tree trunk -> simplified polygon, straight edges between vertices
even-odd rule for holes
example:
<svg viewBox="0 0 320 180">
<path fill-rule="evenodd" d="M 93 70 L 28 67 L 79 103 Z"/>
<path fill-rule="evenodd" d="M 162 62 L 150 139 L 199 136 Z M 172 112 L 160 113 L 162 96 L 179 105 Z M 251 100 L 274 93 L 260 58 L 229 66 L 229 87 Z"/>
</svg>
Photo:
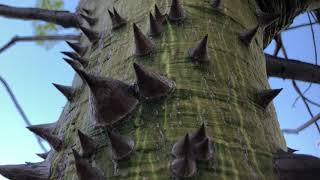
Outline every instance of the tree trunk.
<svg viewBox="0 0 320 180">
<path fill-rule="evenodd" d="M 104 44 L 94 48 L 87 52 L 86 56 L 90 61 L 86 71 L 97 73 L 101 76 L 114 78 L 129 83 L 135 83 L 135 74 L 132 66 L 134 62 L 159 72 L 175 82 L 175 90 L 160 100 L 144 101 L 143 99 L 132 113 L 115 126 L 116 131 L 135 140 L 135 149 L 128 159 L 116 162 L 112 160 L 110 144 L 106 133 L 103 129 L 94 127 L 89 115 L 88 106 L 88 88 L 77 76 L 73 84 L 78 90 L 74 101 L 66 105 L 58 122 L 56 132 L 63 140 L 63 146 L 61 151 L 51 153 L 52 164 L 50 179 L 77 179 L 71 148 L 80 151 L 80 146 L 76 131 L 80 130 L 94 139 L 99 145 L 98 150 L 94 156 L 87 159 L 95 167 L 101 169 L 107 179 L 169 179 L 174 177 L 170 169 L 170 164 L 173 159 L 171 153 L 172 146 L 187 133 L 192 133 L 204 123 L 209 137 L 214 144 L 213 149 L 213 158 L 207 162 L 197 163 L 197 173 L 193 179 L 275 179 L 271 153 L 281 148 L 286 150 L 286 145 L 277 121 L 274 108 L 271 104 L 265 109 L 257 104 L 257 93 L 261 90 L 269 89 L 263 51 L 263 29 L 259 28 L 255 37 L 249 47 L 239 40 L 239 34 L 243 32 L 254 28 L 258 23 L 255 13 L 257 6 L 254 0 L 222 1 L 219 10 L 214 10 L 207 1 L 191 0 L 182 1 L 186 12 L 186 18 L 182 25 L 168 22 L 162 35 L 153 39 L 156 49 L 151 55 L 140 57 L 134 55 L 135 46 L 132 26 L 135 22 L 145 35 L 149 29 L 148 13 L 153 11 L 156 3 L 162 13 L 168 12 L 171 5 L 171 0 L 164 0 L 149 1 L 144 0 L 114 1 L 97 0 L 93 2 L 89 0 L 82 0 L 79 7 L 93 10 L 93 16 L 99 18 L 99 22 L 92 28 L 100 32 L 104 32 Z M 208 42 L 209 64 L 195 63 L 188 58 L 188 49 L 194 46 L 208 33 Z M 114 8 L 127 19 L 127 25 L 116 30 L 112 30 L 111 18 L 107 14 L 107 10 Z M 82 43 L 89 43 L 83 36 Z"/>
</svg>

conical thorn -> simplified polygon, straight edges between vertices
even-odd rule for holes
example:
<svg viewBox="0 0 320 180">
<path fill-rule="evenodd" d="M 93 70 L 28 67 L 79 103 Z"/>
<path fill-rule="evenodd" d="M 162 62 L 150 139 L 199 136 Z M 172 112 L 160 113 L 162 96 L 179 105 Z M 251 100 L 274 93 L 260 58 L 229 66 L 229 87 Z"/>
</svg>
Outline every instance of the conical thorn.
<svg viewBox="0 0 320 180">
<path fill-rule="evenodd" d="M 44 180 L 49 179 L 50 173 L 50 163 L 43 161 L 45 162 L 34 163 L 30 164 L 10 165 L 0 165 L 0 174 L 9 179 L 16 180 Z"/>
<path fill-rule="evenodd" d="M 135 49 L 135 55 L 140 56 L 148 55 L 148 54 L 152 53 L 155 47 L 154 43 L 140 31 L 140 29 L 135 25 L 137 24 L 133 24 L 134 35 Z"/>
<path fill-rule="evenodd" d="M 97 145 L 95 143 L 92 138 L 91 138 L 83 133 L 79 130 L 77 131 L 80 143 L 82 150 L 82 156 L 87 157 L 93 154 L 96 150 Z"/>
<path fill-rule="evenodd" d="M 38 132 L 43 133 L 53 133 L 54 129 L 55 130 L 57 124 L 55 121 L 54 123 L 50 123 L 37 125 L 33 125 L 26 128 L 31 129 L 32 129 Z"/>
<path fill-rule="evenodd" d="M 189 134 L 186 134 L 184 138 L 179 140 L 179 141 L 175 143 L 172 149 L 171 153 L 175 158 L 179 158 L 187 156 L 191 158 L 195 157 L 194 156 L 194 146 L 195 145 L 191 144 Z"/>
<path fill-rule="evenodd" d="M 103 174 L 98 168 L 94 167 L 90 164 L 84 159 L 73 149 L 72 150 L 75 162 L 76 172 L 79 180 L 105 180 L 105 178 Z"/>
<path fill-rule="evenodd" d="M 92 15 L 92 10 L 91 10 L 87 8 L 82 8 L 81 10 L 87 14 L 88 15 Z"/>
<path fill-rule="evenodd" d="M 53 83 L 52 84 L 68 99 L 69 103 L 70 102 L 73 100 L 75 91 L 74 88 L 73 88 L 70 86 L 65 86 Z"/>
<path fill-rule="evenodd" d="M 113 12 L 114 10 L 113 14 L 109 9 L 108 12 L 109 13 L 112 23 L 112 29 L 115 30 L 120 28 L 125 25 L 126 25 L 127 22 L 126 19 L 125 19 L 119 15 L 119 13 L 115 10 L 117 9 L 113 8 Z"/>
<path fill-rule="evenodd" d="M 79 68 L 78 64 L 77 66 L 71 65 L 72 67 L 81 78 L 83 81 L 87 83 L 90 89 L 94 89 L 95 86 L 99 84 L 99 78 L 93 75 L 86 72 L 83 68 Z"/>
<path fill-rule="evenodd" d="M 188 178 L 193 177 L 196 173 L 197 171 L 196 164 L 195 160 L 192 159 L 186 156 L 185 157 L 176 159 L 171 163 L 171 170 L 175 176 L 179 177 L 180 178 Z"/>
<path fill-rule="evenodd" d="M 149 36 L 158 36 L 162 34 L 160 33 L 162 33 L 164 29 L 161 23 L 160 25 L 153 16 L 151 12 L 149 15 L 149 24 L 150 22 L 149 29 Z"/>
<path fill-rule="evenodd" d="M 209 61 L 208 50 L 208 35 L 206 35 L 201 41 L 197 43 L 195 47 L 189 49 L 188 54 L 189 52 L 189 56 L 192 60 L 200 62 L 207 62 Z"/>
<path fill-rule="evenodd" d="M 251 43 L 255 36 L 258 31 L 259 27 L 259 25 L 256 26 L 256 27 L 250 30 L 246 31 L 242 33 L 240 33 L 239 38 L 246 46 L 250 46 Z"/>
<path fill-rule="evenodd" d="M 101 34 L 100 33 L 87 28 L 82 26 L 80 26 L 81 31 L 83 32 L 90 41 L 92 43 L 97 43 L 99 40 L 101 36 Z"/>
<path fill-rule="evenodd" d="M 196 144 L 201 142 L 207 138 L 206 135 L 205 125 L 203 122 L 201 126 L 195 133 L 191 134 L 190 139 L 192 144 Z"/>
<path fill-rule="evenodd" d="M 27 128 L 34 133 L 40 137 L 48 142 L 56 151 L 60 151 L 62 147 L 62 142 L 57 135 L 53 135 L 53 129 L 54 129 L 56 124 L 54 123 L 50 123 L 52 124 L 35 125 L 29 126 Z"/>
<path fill-rule="evenodd" d="M 45 153 L 37 153 L 36 155 L 42 158 L 42 159 L 46 159 L 49 154 L 51 151 L 49 151 Z"/>
<path fill-rule="evenodd" d="M 108 9 L 108 12 L 111 19 L 115 16 L 114 15 L 113 12 Z"/>
<path fill-rule="evenodd" d="M 281 156 L 296 153 L 294 152 L 299 151 L 288 147 L 287 146 L 287 151 L 283 150 L 284 149 L 279 149 L 274 153 L 272 154 L 275 156 Z"/>
<path fill-rule="evenodd" d="M 139 65 L 135 63 L 133 64 L 137 79 L 137 84 L 139 88 L 139 92 L 141 97 L 148 100 L 161 98 L 162 97 L 166 95 L 170 92 L 171 92 L 174 86 L 173 82 L 167 78 L 157 73 L 153 72 L 150 71 Z"/>
<path fill-rule="evenodd" d="M 195 155 L 197 160 L 203 161 L 207 161 L 213 157 L 213 155 L 211 147 L 211 143 L 209 139 L 210 138 L 205 138 L 203 141 L 195 145 Z"/>
<path fill-rule="evenodd" d="M 137 105 L 139 101 L 133 94 L 131 86 L 123 82 L 109 78 L 102 77 L 90 74 L 79 68 L 75 68 L 75 70 L 82 79 L 88 84 L 90 92 L 89 97 L 89 103 L 90 111 L 93 122 L 97 127 L 108 126 L 112 125 L 116 123 L 121 120 L 134 110 Z"/>
<path fill-rule="evenodd" d="M 156 21 L 161 25 L 165 23 L 166 21 L 166 16 L 168 15 L 163 15 L 160 11 L 157 5 L 155 3 L 155 10 L 154 8 L 155 17 Z"/>
<path fill-rule="evenodd" d="M 168 18 L 169 18 L 170 21 L 175 22 L 181 22 L 185 19 L 186 15 L 186 13 L 180 1 L 181 0 L 172 0 L 171 6 Z"/>
<path fill-rule="evenodd" d="M 275 89 L 267 90 L 263 90 L 258 92 L 258 102 L 257 102 L 261 107 L 266 108 L 271 102 L 282 90 L 282 88 L 280 89 Z"/>
<path fill-rule="evenodd" d="M 298 152 L 298 150 L 287 147 L 287 152 L 293 154 L 291 153 L 295 153 L 297 150 Z"/>
<path fill-rule="evenodd" d="M 221 0 L 211 0 L 210 4 L 212 8 L 217 10 L 218 9 L 220 8 L 221 4 Z"/>
<path fill-rule="evenodd" d="M 81 13 L 80 16 L 91 26 L 93 26 L 97 24 L 98 20 L 97 18 L 94 18 Z"/>
<path fill-rule="evenodd" d="M 82 57 L 83 56 L 84 56 L 88 49 L 88 46 L 82 45 L 80 44 L 82 43 L 72 43 L 68 41 L 65 42 L 78 54 Z"/>
<path fill-rule="evenodd" d="M 118 160 L 120 160 L 126 158 L 133 152 L 135 144 L 133 140 L 123 136 L 108 129 L 107 130 L 107 131 L 111 146 L 112 146 L 112 155 L 113 159 Z"/>
<path fill-rule="evenodd" d="M 83 69 L 83 67 L 80 63 L 80 62 L 72 60 L 66 58 L 62 58 L 77 72 L 79 70 Z"/>
<path fill-rule="evenodd" d="M 69 57 L 74 60 L 78 61 L 83 67 L 87 67 L 88 65 L 88 60 L 79 56 L 77 53 L 73 52 L 64 52 L 66 51 L 62 52 L 63 54 Z"/>
</svg>

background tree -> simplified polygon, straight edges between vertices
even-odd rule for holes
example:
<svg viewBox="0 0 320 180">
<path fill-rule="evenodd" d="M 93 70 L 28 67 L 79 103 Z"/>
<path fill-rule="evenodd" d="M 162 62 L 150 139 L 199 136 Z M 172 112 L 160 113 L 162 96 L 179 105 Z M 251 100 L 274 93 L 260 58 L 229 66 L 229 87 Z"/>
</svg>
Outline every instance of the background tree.
<svg viewBox="0 0 320 180">
<path fill-rule="evenodd" d="M 94 27 L 99 33 L 81 28 L 93 45 L 87 53 L 77 52 L 90 60 L 88 65 L 81 63 L 86 68 L 85 72 L 76 61 L 68 61 L 81 77 L 90 86 L 89 90 L 77 77 L 73 85 L 71 102 L 67 105 L 55 129 L 50 125 L 28 128 L 50 142 L 56 151 L 50 153 L 44 163 L 22 166 L 2 166 L 2 173 L 10 177 L 20 175 L 19 173 L 11 174 L 12 168 L 30 170 L 29 176 L 38 176 L 55 179 L 64 178 L 71 179 L 78 168 L 78 178 L 86 176 L 79 171 L 82 168 L 94 170 L 88 174 L 98 179 L 102 176 L 96 167 L 104 171 L 104 176 L 124 178 L 131 177 L 167 178 L 172 176 L 171 170 L 175 176 L 194 176 L 196 166 L 198 169 L 197 178 L 221 177 L 246 179 L 251 178 L 273 178 L 279 173 L 283 177 L 282 160 L 290 157 L 292 161 L 299 164 L 298 155 L 286 154 L 275 160 L 278 172 L 274 174 L 274 166 L 272 162 L 272 153 L 280 149 L 287 150 L 275 118 L 273 108 L 267 105 L 272 98 L 265 94 L 267 86 L 264 56 L 261 51 L 279 31 L 287 26 L 295 16 L 307 9 L 313 8 L 312 1 L 299 2 L 290 0 L 281 2 L 273 1 L 258 1 L 258 7 L 255 1 L 245 2 L 220 2 L 214 1 L 213 5 L 207 2 L 189 1 L 183 3 L 183 9 L 179 4 L 164 2 L 157 3 L 162 12 L 170 12 L 168 17 L 171 23 L 164 25 L 163 36 L 153 39 L 154 44 L 145 38 L 138 28 L 149 29 L 145 18 L 154 6 L 154 2 L 145 3 L 146 8 L 143 12 L 138 8 L 140 1 L 124 6 L 123 2 L 109 3 L 103 2 L 89 3 L 83 0 L 79 6 L 95 13 L 92 17 L 102 17 Z M 179 144 L 171 151 L 173 144 L 187 133 L 195 132 L 203 123 L 210 141 L 204 141 L 196 145 L 193 138 L 195 134 L 190 134 L 192 146 L 199 151 L 209 142 L 213 144 L 213 155 L 208 152 L 196 153 L 210 157 L 208 163 L 195 163 L 191 152 L 178 152 Z M 135 80 L 134 69 L 139 79 L 137 86 L 118 86 L 118 81 L 112 81 L 111 92 L 119 92 L 124 101 L 115 95 L 116 101 L 108 101 L 103 103 L 111 103 L 112 114 L 104 114 L 99 108 L 100 97 L 109 95 L 99 93 L 107 90 L 96 89 L 102 85 L 86 73 L 89 72 L 111 77 L 132 84 Z M 81 149 L 76 136 L 82 137 L 77 128 L 99 143 L 96 154 L 83 161 L 74 150 L 76 168 L 72 166 L 64 167 L 72 162 L 71 149 L 86 151 L 82 143 Z M 135 143 L 135 150 L 127 160 L 121 161 L 122 153 L 116 150 L 131 152 L 130 145 L 124 150 L 112 143 L 112 139 L 117 139 L 116 132 L 131 137 Z M 114 6 L 122 14 L 127 13 L 126 20 L 130 24 L 138 22 L 133 34 L 131 25 L 122 26 L 112 31 L 120 22 L 102 15 Z M 264 22 L 266 16 L 256 16 L 257 8 L 268 14 L 282 14 L 271 23 Z M 146 73 L 138 65 L 132 66 L 133 61 L 152 69 L 158 69 L 164 76 Z M 117 111 L 115 103 L 125 102 L 131 107 Z M 107 121 L 109 133 L 105 128 L 93 127 L 94 123 Z M 97 111 L 99 116 L 88 116 L 87 105 Z M 174 91 L 168 94 L 166 89 L 173 86 L 167 78 L 175 82 Z M 155 88 L 150 93 L 148 81 L 150 77 Z M 163 95 L 164 91 L 167 97 L 149 101 L 155 96 Z M 156 23 L 161 27 L 162 17 L 158 15 Z M 204 38 L 199 45 L 194 44 L 208 34 L 210 38 Z M 91 91 L 91 103 L 88 103 L 88 91 Z M 288 171 L 303 176 L 304 172 Z M 132 111 L 136 104 L 138 95 L 140 104 Z M 188 149 L 188 137 L 186 139 L 184 149 Z M 88 45 L 88 40 L 82 39 L 84 45 Z M 93 166 L 87 162 L 90 159 L 94 161 Z M 111 123 L 109 116 L 120 115 L 113 118 Z M 50 129 L 41 134 L 42 128 Z M 131 114 L 123 120 L 122 115 Z M 107 154 L 113 146 L 112 155 Z M 317 163 L 317 158 L 308 157 Z M 316 164 L 311 163 L 307 170 Z M 132 141 L 123 141 L 132 145 Z M 154 27 L 150 29 L 163 31 Z M 35 172 L 34 168 L 43 170 Z M 113 11 L 112 17 L 118 14 Z M 176 156 L 171 158 L 170 152 Z M 259 21 L 261 25 L 255 28 Z M 120 109 L 125 106 L 119 104 Z M 181 173 L 184 168 L 186 174 Z M 120 123 L 114 124 L 119 119 Z M 208 49 L 204 48 L 208 43 Z M 109 138 L 105 138 L 107 133 Z"/>
</svg>

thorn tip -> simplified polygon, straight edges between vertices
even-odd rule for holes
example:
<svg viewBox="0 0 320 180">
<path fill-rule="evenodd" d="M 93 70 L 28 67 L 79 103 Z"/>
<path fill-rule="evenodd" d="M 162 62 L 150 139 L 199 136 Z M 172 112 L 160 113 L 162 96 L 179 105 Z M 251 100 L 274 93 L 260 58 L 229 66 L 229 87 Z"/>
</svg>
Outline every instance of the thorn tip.
<svg viewBox="0 0 320 180">
<path fill-rule="evenodd" d="M 133 152 L 135 144 L 133 140 L 132 140 L 127 137 L 122 136 L 119 134 L 107 129 L 107 133 L 112 147 L 112 153 L 113 159 L 120 160 L 126 158 Z"/>
<path fill-rule="evenodd" d="M 151 12 L 149 15 L 149 36 L 158 36 L 162 34 L 160 33 L 162 33 L 164 29 L 161 23 L 160 25 L 157 20 L 156 20 L 152 14 Z"/>
<path fill-rule="evenodd" d="M 114 10 L 113 14 L 109 9 L 108 12 L 109 13 L 112 23 L 112 29 L 115 30 L 120 28 L 127 24 L 127 22 L 124 18 L 120 16 L 118 12 L 117 12 L 115 8 L 113 8 L 113 12 Z"/>
<path fill-rule="evenodd" d="M 174 22 L 178 22 L 178 23 L 183 21 L 185 18 L 186 17 L 186 13 L 180 1 L 181 0 L 172 0 L 171 6 L 168 18 L 169 18 L 170 21 Z"/>
<path fill-rule="evenodd" d="M 208 48 L 208 33 L 201 41 L 197 43 L 195 47 L 189 49 L 188 54 L 189 52 L 189 57 L 193 60 L 199 62 L 207 62 L 209 61 Z"/>
<path fill-rule="evenodd" d="M 266 108 L 271 102 L 282 90 L 282 88 L 280 89 L 276 89 L 266 90 L 262 90 L 258 92 L 258 103 L 261 107 Z"/>
<path fill-rule="evenodd" d="M 133 64 L 137 80 L 137 84 L 139 88 L 139 92 L 141 97 L 148 100 L 157 99 L 162 97 L 166 95 L 173 90 L 174 84 L 172 81 L 165 77 L 159 74 L 146 69 L 140 65 L 139 65 L 135 63 Z"/>
<path fill-rule="evenodd" d="M 137 27 L 135 23 L 133 25 L 134 36 L 135 48 L 135 55 L 140 56 L 144 56 L 149 54 L 152 53 L 155 47 L 155 46 L 151 40 L 143 34 L 139 28 Z"/>
<path fill-rule="evenodd" d="M 81 31 L 83 32 L 90 41 L 92 43 L 97 43 L 99 40 L 101 36 L 101 34 L 100 33 L 87 28 L 83 26 L 80 26 Z"/>
<path fill-rule="evenodd" d="M 239 38 L 246 46 L 250 46 L 251 43 L 255 36 L 258 31 L 259 27 L 259 25 L 256 26 L 256 27 L 250 30 L 246 31 L 242 33 L 240 33 Z"/>
</svg>

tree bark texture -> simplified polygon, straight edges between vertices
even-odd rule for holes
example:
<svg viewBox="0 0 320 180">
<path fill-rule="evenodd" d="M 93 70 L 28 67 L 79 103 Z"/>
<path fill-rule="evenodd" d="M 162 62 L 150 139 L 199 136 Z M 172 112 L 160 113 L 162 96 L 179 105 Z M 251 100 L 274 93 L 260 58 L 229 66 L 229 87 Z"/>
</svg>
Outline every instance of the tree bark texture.
<svg viewBox="0 0 320 180">
<path fill-rule="evenodd" d="M 271 105 L 264 109 L 257 105 L 256 95 L 259 90 L 269 89 L 267 78 L 264 54 L 263 29 L 259 28 L 257 34 L 249 47 L 240 41 L 238 37 L 240 33 L 253 28 L 258 24 L 255 12 L 257 5 L 255 0 L 223 0 L 219 11 L 213 10 L 208 1 L 190 0 L 184 0 L 183 3 L 187 16 L 183 24 L 167 23 L 163 34 L 159 37 L 153 39 L 157 49 L 151 55 L 143 57 L 134 56 L 134 38 L 132 24 L 136 22 L 145 35 L 149 28 L 149 12 L 153 12 L 156 3 L 162 13 L 168 13 L 172 0 L 156 0 L 152 1 L 140 0 L 124 1 L 98 0 L 94 1 L 82 0 L 79 7 L 93 10 L 95 17 L 99 18 L 99 22 L 92 28 L 104 33 L 103 44 L 88 51 L 85 57 L 91 60 L 85 70 L 107 77 L 111 77 L 129 83 L 135 83 L 135 76 L 132 64 L 137 63 L 161 73 L 175 82 L 175 90 L 166 97 L 159 100 L 149 101 L 141 101 L 135 111 L 114 127 L 121 134 L 131 137 L 136 142 L 135 151 L 128 159 L 116 162 L 111 159 L 109 142 L 104 131 L 93 126 L 88 113 L 88 88 L 77 76 L 73 84 L 78 90 L 74 101 L 66 105 L 60 118 L 55 133 L 63 139 L 63 151 L 51 153 L 52 158 L 51 179 L 77 179 L 71 148 L 80 151 L 79 141 L 76 135 L 77 128 L 94 138 L 99 145 L 97 153 L 89 159 L 93 165 L 103 171 L 107 179 L 168 179 L 173 178 L 170 168 L 172 158 L 170 154 L 173 144 L 187 133 L 192 133 L 205 122 L 207 133 L 214 144 L 214 158 L 207 162 L 197 163 L 198 171 L 194 179 L 276 179 L 272 161 L 272 153 L 281 148 L 286 149 L 285 142 L 277 121 L 274 107 Z M 193 63 L 188 57 L 188 49 L 192 47 L 207 34 L 208 38 L 209 63 L 205 64 Z M 117 30 L 112 30 L 110 18 L 107 14 L 107 10 L 114 8 L 129 21 L 127 25 Z M 82 43 L 88 43 L 87 39 L 83 36 Z"/>
</svg>

